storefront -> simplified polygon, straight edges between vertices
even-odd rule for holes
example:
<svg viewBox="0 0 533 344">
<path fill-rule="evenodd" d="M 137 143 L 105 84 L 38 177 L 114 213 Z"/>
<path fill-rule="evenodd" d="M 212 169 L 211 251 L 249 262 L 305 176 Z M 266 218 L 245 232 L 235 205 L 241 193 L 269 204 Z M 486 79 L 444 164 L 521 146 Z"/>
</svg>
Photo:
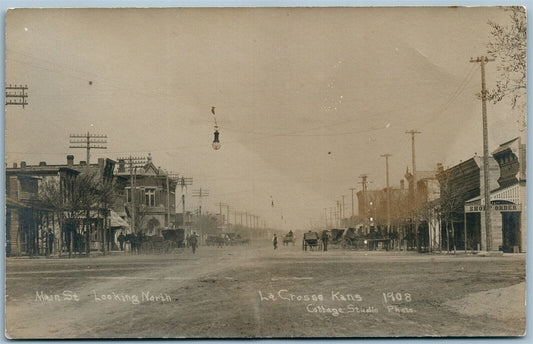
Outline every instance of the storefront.
<svg viewBox="0 0 533 344">
<path fill-rule="evenodd" d="M 491 228 L 489 230 L 492 246 L 496 250 L 511 253 L 526 252 L 526 231 L 527 233 L 526 220 L 525 204 L 526 198 L 526 186 L 524 181 L 507 187 L 497 189 L 491 192 L 490 198 L 491 202 L 490 209 Z M 468 227 L 470 233 L 474 233 L 479 232 L 478 249 L 485 250 L 487 237 L 484 232 L 485 222 L 485 218 L 484 213 L 486 210 L 483 197 L 479 196 L 465 202 L 465 232 Z"/>
</svg>

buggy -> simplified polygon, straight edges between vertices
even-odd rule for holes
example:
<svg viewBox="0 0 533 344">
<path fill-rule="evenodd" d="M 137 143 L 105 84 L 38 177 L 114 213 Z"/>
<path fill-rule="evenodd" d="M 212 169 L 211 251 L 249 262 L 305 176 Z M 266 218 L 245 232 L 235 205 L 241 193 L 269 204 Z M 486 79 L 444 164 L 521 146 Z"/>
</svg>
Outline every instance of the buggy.
<svg viewBox="0 0 533 344">
<path fill-rule="evenodd" d="M 286 246 L 290 243 L 294 244 L 295 246 L 296 238 L 293 232 L 291 231 L 285 235 L 282 241 L 284 246 Z"/>
<path fill-rule="evenodd" d="M 208 235 L 205 242 L 207 246 L 216 246 L 220 247 L 222 246 L 229 245 L 230 243 L 230 239 L 228 235 L 224 233 L 216 235 Z"/>
<path fill-rule="evenodd" d="M 242 245 L 246 243 L 249 243 L 249 239 L 243 239 L 239 233 L 227 233 L 227 237 L 228 236 L 230 241 L 229 242 L 230 245 Z"/>
<path fill-rule="evenodd" d="M 179 229 L 173 229 L 163 230 L 162 233 L 165 242 L 168 250 L 170 250 L 174 248 L 180 248 L 184 247 L 185 234 L 185 230 L 181 228 L 177 228 Z"/>
<path fill-rule="evenodd" d="M 309 246 L 310 251 L 311 250 L 316 249 L 320 250 L 321 248 L 321 242 L 319 236 L 320 235 L 316 232 L 308 231 L 310 232 L 304 233 L 302 243 L 302 248 L 305 252 Z"/>
</svg>

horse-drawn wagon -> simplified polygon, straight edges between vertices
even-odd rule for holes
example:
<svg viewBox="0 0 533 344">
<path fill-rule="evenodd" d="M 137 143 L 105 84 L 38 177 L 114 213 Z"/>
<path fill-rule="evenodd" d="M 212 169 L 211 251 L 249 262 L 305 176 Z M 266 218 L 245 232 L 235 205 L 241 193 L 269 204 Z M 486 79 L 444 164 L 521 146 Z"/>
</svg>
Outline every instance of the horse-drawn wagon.
<svg viewBox="0 0 533 344">
<path fill-rule="evenodd" d="M 168 248 L 171 249 L 176 248 L 180 248 L 184 247 L 185 243 L 184 244 L 185 238 L 185 230 L 181 228 L 177 228 L 179 229 L 171 229 L 163 230 L 162 233 L 164 240 L 165 241 Z"/>
<path fill-rule="evenodd" d="M 208 235 L 205 242 L 207 246 L 215 246 L 219 247 L 226 246 L 231 244 L 231 240 L 227 233 L 220 233 L 218 234 L 212 234 Z"/>
<path fill-rule="evenodd" d="M 129 244 L 133 253 L 170 253 L 176 248 L 184 246 L 184 229 L 168 229 L 162 231 L 162 235 L 157 235 L 147 236 L 140 232 L 136 234 L 127 234 L 125 237 L 125 242 Z"/>
<path fill-rule="evenodd" d="M 295 246 L 296 238 L 293 232 L 292 231 L 288 231 L 290 232 L 288 233 L 284 236 L 282 241 L 284 246 L 288 246 L 290 242 L 291 243 Z"/>
<path fill-rule="evenodd" d="M 302 241 L 302 249 L 305 251 L 309 247 L 310 250 L 316 249 L 320 250 L 321 248 L 321 243 L 320 238 L 318 233 L 316 232 L 308 231 L 310 232 L 304 233 Z"/>
</svg>

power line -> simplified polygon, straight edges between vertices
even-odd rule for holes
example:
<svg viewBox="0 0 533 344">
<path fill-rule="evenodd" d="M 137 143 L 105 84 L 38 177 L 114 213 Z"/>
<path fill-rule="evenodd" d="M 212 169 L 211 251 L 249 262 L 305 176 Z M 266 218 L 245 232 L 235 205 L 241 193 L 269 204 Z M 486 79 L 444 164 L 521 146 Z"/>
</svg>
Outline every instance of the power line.
<svg viewBox="0 0 533 344">
<path fill-rule="evenodd" d="M 103 144 L 107 144 L 107 135 L 99 135 L 91 134 L 88 132 L 85 134 L 70 134 L 70 144 L 69 148 L 79 148 L 86 149 L 86 163 L 88 167 L 90 163 L 90 149 L 107 149 L 107 147 Z"/>
<path fill-rule="evenodd" d="M 208 189 L 204 189 L 200 188 L 192 191 L 192 196 L 198 198 L 199 198 L 199 215 L 201 215 L 202 211 L 202 199 L 209 196 L 209 191 Z"/>
<path fill-rule="evenodd" d="M 24 109 L 25 105 L 28 105 L 27 99 L 28 95 L 26 92 L 28 89 L 27 85 L 22 86 L 22 85 L 16 86 L 18 85 L 12 86 L 11 84 L 5 87 L 6 89 L 5 96 L 6 100 L 5 105 L 19 105 Z"/>
</svg>

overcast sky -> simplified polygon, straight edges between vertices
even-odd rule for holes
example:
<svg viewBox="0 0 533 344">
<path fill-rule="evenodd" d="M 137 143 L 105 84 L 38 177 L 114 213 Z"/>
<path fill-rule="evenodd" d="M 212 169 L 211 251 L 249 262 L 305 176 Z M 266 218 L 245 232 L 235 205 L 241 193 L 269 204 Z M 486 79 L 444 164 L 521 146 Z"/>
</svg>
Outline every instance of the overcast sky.
<svg viewBox="0 0 533 344">
<path fill-rule="evenodd" d="M 108 134 L 108 150 L 93 150 L 90 158 L 152 155 L 155 165 L 195 179 L 192 189 L 209 188 L 211 194 L 202 207 L 215 212 L 218 201 L 229 204 L 237 211 L 248 211 L 264 217 L 270 225 L 305 229 L 346 194 L 346 214 L 351 214 L 350 187 L 360 189 L 359 174 L 369 174 L 370 189 L 385 188 L 385 160 L 379 155 L 390 152 L 390 183 L 397 187 L 411 161 L 411 137 L 404 132 L 413 129 L 423 132 L 416 136 L 417 170 L 433 170 L 439 161 L 449 167 L 482 152 L 481 102 L 475 95 L 480 92 L 480 66 L 468 60 L 485 54 L 490 30 L 487 20 L 505 23 L 509 15 L 500 8 L 285 8 L 253 9 L 74 9 L 14 10 L 6 15 L 6 84 L 28 84 L 30 104 L 24 109 L 10 105 L 6 111 L 6 162 L 65 163 L 67 154 L 74 154 L 76 162 L 85 159 L 85 150 L 68 148 L 69 133 Z M 488 106 L 490 151 L 501 143 L 523 134 L 519 114 L 506 103 Z M 212 149 L 214 117 L 209 110 L 215 105 L 222 147 L 218 152 Z M 487 65 L 487 88 L 494 88 L 495 62 Z M 196 200 L 191 199 L 188 209 L 196 208 Z"/>
</svg>

